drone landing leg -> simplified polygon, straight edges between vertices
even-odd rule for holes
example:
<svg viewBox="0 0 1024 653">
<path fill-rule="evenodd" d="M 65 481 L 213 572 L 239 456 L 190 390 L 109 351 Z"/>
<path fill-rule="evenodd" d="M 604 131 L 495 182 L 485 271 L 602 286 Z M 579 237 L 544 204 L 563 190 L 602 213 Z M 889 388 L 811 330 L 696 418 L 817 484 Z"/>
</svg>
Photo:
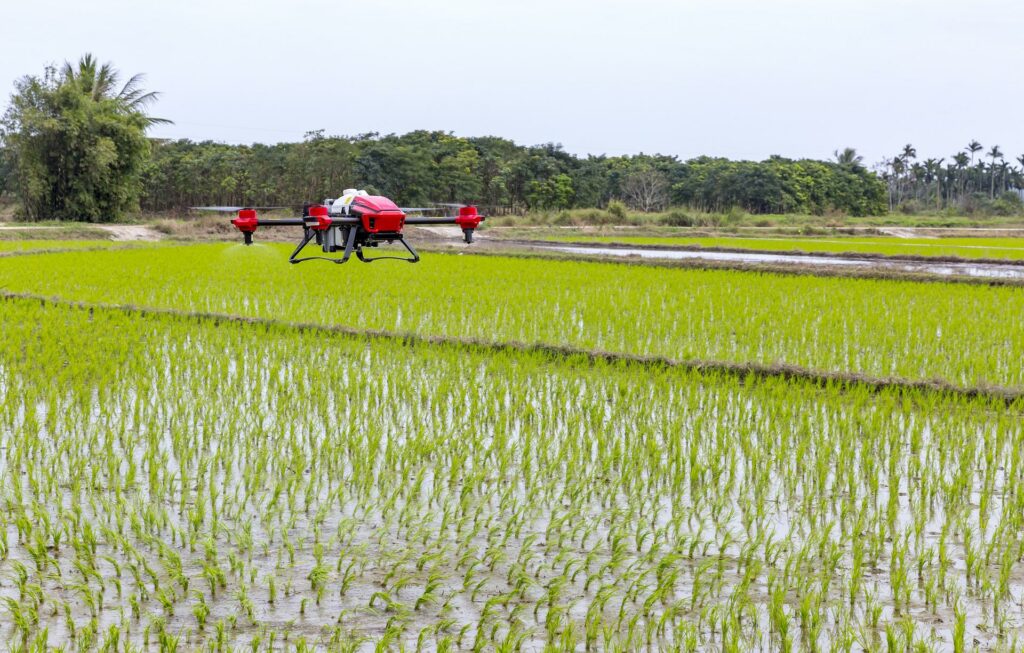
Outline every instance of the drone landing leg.
<svg viewBox="0 0 1024 653">
<path fill-rule="evenodd" d="M 415 249 L 403 238 L 397 238 L 397 242 L 401 243 L 411 255 L 411 258 L 395 256 L 391 256 L 365 257 L 362 250 L 358 251 L 357 255 L 360 260 L 365 263 L 369 263 L 379 260 L 399 260 L 414 263 L 418 262 L 421 259 Z"/>
<path fill-rule="evenodd" d="M 353 252 L 357 229 L 354 226 L 348 229 L 348 236 L 346 240 L 346 244 L 342 259 L 335 261 L 340 264 L 345 262 L 347 262 Z M 361 250 L 359 254 L 361 257 Z"/>
<path fill-rule="evenodd" d="M 339 259 L 321 256 L 313 256 L 301 258 L 295 258 L 309 242 L 316 236 L 319 242 L 322 242 L 318 231 L 307 227 L 303 239 L 289 258 L 289 262 L 294 264 L 311 260 L 323 260 L 338 264 L 342 264 L 348 261 L 353 251 L 355 245 L 356 229 L 352 228 L 348 230 L 348 235 L 344 252 L 343 257 Z"/>
<path fill-rule="evenodd" d="M 296 257 L 315 235 L 315 231 L 309 228 L 305 228 L 303 238 L 297 247 L 292 253 L 289 258 L 290 263 L 295 264 L 309 259 L 305 258 L 299 259 Z"/>
</svg>

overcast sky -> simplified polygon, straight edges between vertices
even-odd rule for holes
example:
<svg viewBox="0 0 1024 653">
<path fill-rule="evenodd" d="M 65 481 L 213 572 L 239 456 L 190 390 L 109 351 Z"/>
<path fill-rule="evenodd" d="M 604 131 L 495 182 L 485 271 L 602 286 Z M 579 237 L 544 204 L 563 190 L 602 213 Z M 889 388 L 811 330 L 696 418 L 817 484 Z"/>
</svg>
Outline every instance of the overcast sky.
<svg viewBox="0 0 1024 653">
<path fill-rule="evenodd" d="M 341 0 L 15 0 L 5 5 L 0 26 L 0 85 L 8 96 L 16 78 L 89 52 L 127 73 L 146 72 L 148 87 L 164 94 L 152 112 L 177 124 L 154 129 L 156 136 L 239 142 L 299 140 L 309 129 L 341 134 L 439 129 L 467 136 L 497 134 L 527 145 L 555 141 L 576 154 L 666 153 L 686 158 L 703 154 L 758 159 L 773 155 L 825 158 L 842 146 L 855 146 L 871 164 L 912 142 L 921 156 L 948 156 L 973 139 L 1001 146 L 1009 157 L 1024 154 L 1022 67 L 1024 60 L 1024 2 L 1006 0 L 376 0 L 358 3 Z"/>
</svg>

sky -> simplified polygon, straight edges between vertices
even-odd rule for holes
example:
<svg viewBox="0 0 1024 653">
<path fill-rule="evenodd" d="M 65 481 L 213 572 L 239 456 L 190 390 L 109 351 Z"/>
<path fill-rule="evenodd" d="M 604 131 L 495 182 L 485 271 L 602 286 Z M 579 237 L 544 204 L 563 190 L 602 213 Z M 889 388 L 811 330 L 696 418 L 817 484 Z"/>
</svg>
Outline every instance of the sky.
<svg viewBox="0 0 1024 653">
<path fill-rule="evenodd" d="M 204 0 L 15 0 L 0 20 L 0 101 L 4 106 L 17 78 L 90 52 L 126 74 L 146 73 L 146 86 L 163 94 L 151 112 L 176 124 L 152 129 L 153 136 L 239 143 L 293 141 L 316 129 L 331 135 L 442 130 L 465 136 L 496 135 L 527 145 L 556 142 L 575 154 L 663 153 L 686 158 L 703 155 L 759 160 L 775 154 L 791 157 L 829 158 L 836 149 L 855 146 L 869 166 L 913 143 L 920 157 L 949 157 L 975 138 L 987 148 L 997 143 L 1009 158 L 1024 154 L 1024 83 L 1024 4 L 1016 0 L 556 0 Z"/>
</svg>

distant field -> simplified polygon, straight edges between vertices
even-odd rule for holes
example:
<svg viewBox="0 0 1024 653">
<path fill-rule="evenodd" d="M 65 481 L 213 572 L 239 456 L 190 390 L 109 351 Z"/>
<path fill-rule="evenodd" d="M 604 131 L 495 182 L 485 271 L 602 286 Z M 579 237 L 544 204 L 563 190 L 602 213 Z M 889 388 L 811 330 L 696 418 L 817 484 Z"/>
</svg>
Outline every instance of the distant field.
<svg viewBox="0 0 1024 653">
<path fill-rule="evenodd" d="M 625 244 L 725 248 L 770 251 L 794 251 L 840 253 L 847 252 L 923 256 L 1002 259 L 1024 259 L 1024 238 L 951 238 L 931 239 L 923 238 L 901 239 L 890 237 L 771 238 L 723 237 L 581 236 L 551 236 L 544 239 L 560 242 L 620 243 Z"/>
<path fill-rule="evenodd" d="M 107 240 L 50 240 L 0 240 L 0 253 L 34 250 L 58 250 L 108 247 L 118 245 L 124 245 L 124 243 Z"/>
</svg>

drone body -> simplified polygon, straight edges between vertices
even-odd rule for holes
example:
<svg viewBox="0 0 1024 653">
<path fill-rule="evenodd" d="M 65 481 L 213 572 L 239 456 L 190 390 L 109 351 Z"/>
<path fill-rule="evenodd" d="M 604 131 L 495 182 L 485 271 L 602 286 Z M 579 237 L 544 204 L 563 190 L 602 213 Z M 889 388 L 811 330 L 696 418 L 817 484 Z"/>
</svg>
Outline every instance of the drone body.
<svg viewBox="0 0 1024 653">
<path fill-rule="evenodd" d="M 242 233 L 246 245 L 252 244 L 255 231 L 260 227 L 294 226 L 303 228 L 303 237 L 289 258 L 289 262 L 296 263 L 311 260 L 324 260 L 340 264 L 347 262 L 353 253 L 363 262 L 385 259 L 403 260 L 414 263 L 419 261 L 419 255 L 406 240 L 402 230 L 407 225 L 430 225 L 453 224 L 462 228 L 465 242 L 472 243 L 474 231 L 483 219 L 474 206 L 459 206 L 458 215 L 442 216 L 407 215 L 407 211 L 419 211 L 423 209 L 402 209 L 388 198 L 361 193 L 350 197 L 346 194 L 345 203 L 328 199 L 322 204 L 306 204 L 301 217 L 280 219 L 260 219 L 255 208 L 223 207 L 196 207 L 211 210 L 238 210 L 238 216 L 230 222 Z M 376 247 L 382 243 L 399 243 L 408 251 L 409 257 L 384 256 L 368 257 L 365 253 L 366 248 Z M 318 256 L 298 257 L 303 249 L 314 240 L 325 254 L 342 252 L 341 258 Z"/>
</svg>

